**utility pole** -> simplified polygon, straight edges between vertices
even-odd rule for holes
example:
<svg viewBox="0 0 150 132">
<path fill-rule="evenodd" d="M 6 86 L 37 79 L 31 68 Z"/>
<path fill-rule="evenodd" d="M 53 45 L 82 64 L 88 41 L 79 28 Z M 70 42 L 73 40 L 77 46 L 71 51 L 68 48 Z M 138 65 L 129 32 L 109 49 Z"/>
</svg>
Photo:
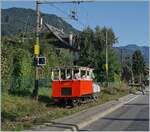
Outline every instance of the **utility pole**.
<svg viewBox="0 0 150 132">
<path fill-rule="evenodd" d="M 123 49 L 121 47 L 121 82 L 123 79 L 123 75 L 122 77 L 123 71 Z"/>
<path fill-rule="evenodd" d="M 38 91 L 39 87 L 38 86 L 39 80 L 38 71 L 38 67 L 37 63 L 40 51 L 40 41 L 39 36 L 40 22 L 40 17 L 39 4 L 40 4 L 38 0 L 36 2 L 36 18 L 37 16 L 36 21 L 36 42 L 34 46 L 34 50 L 35 62 L 35 76 L 34 89 L 32 95 L 32 97 L 36 100 L 38 100 Z"/>
<path fill-rule="evenodd" d="M 108 39 L 107 30 L 106 33 L 106 62 L 105 66 L 106 70 L 106 75 L 107 87 L 108 85 Z"/>
<path fill-rule="evenodd" d="M 132 57 L 132 55 L 130 60 L 131 62 L 131 72 L 132 82 L 134 85 L 134 79 L 133 68 Z"/>
</svg>

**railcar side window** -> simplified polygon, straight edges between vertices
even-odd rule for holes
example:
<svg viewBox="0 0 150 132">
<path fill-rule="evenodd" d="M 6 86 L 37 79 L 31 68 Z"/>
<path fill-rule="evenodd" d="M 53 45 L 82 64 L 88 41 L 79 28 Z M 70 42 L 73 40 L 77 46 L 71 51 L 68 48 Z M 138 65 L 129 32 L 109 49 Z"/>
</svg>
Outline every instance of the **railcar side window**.
<svg viewBox="0 0 150 132">
<path fill-rule="evenodd" d="M 65 70 L 63 69 L 61 69 L 61 79 L 63 80 L 67 79 L 65 77 Z"/>
<path fill-rule="evenodd" d="M 65 75 L 66 79 L 66 80 L 70 80 L 72 77 L 71 70 L 70 69 L 66 69 L 65 73 L 66 71 L 66 77 Z"/>
<path fill-rule="evenodd" d="M 57 67 L 53 69 L 52 70 L 52 77 L 51 75 L 52 80 L 63 80 L 78 79 L 76 80 L 85 79 L 94 79 L 93 69 L 88 68 L 84 67 L 68 67 L 70 68 L 66 67 L 59 68 L 59 66 L 57 69 Z"/>
<path fill-rule="evenodd" d="M 80 79 L 81 77 L 80 71 L 78 70 L 74 70 L 74 78 L 76 79 Z"/>
<path fill-rule="evenodd" d="M 83 70 L 82 69 L 81 74 L 82 79 L 85 79 L 86 77 L 86 72 L 87 71 Z"/>
<path fill-rule="evenodd" d="M 59 80 L 59 71 L 57 70 L 55 71 L 54 72 L 54 80 Z"/>
</svg>

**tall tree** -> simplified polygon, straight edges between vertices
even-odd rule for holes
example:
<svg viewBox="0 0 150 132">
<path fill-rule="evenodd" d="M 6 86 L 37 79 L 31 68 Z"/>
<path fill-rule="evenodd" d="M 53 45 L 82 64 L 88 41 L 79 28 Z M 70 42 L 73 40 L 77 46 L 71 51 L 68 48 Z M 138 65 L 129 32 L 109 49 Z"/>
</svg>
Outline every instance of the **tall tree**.
<svg viewBox="0 0 150 132">
<path fill-rule="evenodd" d="M 122 65 L 122 79 L 128 83 L 130 79 L 131 81 L 132 79 L 132 61 L 131 63 L 132 59 L 131 60 L 132 57 L 133 56 L 129 57 L 131 56 L 129 56 L 125 57 L 125 58 Z"/>
<path fill-rule="evenodd" d="M 143 56 L 140 50 L 136 50 L 133 54 L 132 59 L 133 64 L 132 69 L 133 67 L 133 72 L 134 76 L 138 82 L 141 82 L 143 77 L 144 77 L 145 64 Z"/>
<path fill-rule="evenodd" d="M 104 66 L 106 62 L 105 59 L 106 51 L 105 53 L 106 43 L 106 31 L 108 36 L 107 38 L 109 55 L 108 64 L 109 62 L 109 66 L 108 68 L 110 72 L 109 77 L 109 81 L 114 81 L 114 75 L 115 71 L 118 75 L 119 73 L 120 68 L 119 67 L 116 71 L 116 66 L 117 68 L 119 64 L 117 61 L 116 56 L 112 51 L 112 45 L 116 43 L 117 41 L 115 34 L 111 28 L 107 28 L 105 27 L 101 28 L 98 26 L 94 29 L 96 30 L 93 30 L 89 27 L 86 28 L 80 35 L 80 47 L 81 51 L 78 63 L 78 65 L 87 66 L 91 67 L 95 69 L 96 76 L 96 80 L 99 81 L 105 81 L 105 71 L 106 71 Z M 113 62 L 115 63 L 112 63 Z"/>
</svg>

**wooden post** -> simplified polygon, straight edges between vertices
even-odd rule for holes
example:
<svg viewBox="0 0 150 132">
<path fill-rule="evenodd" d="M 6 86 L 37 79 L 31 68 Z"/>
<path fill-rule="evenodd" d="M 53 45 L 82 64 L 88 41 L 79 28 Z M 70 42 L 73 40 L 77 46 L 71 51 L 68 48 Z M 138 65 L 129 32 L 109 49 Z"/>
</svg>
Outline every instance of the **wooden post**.
<svg viewBox="0 0 150 132">
<path fill-rule="evenodd" d="M 38 85 L 39 81 L 38 69 L 37 62 L 39 55 L 39 49 L 40 51 L 39 44 L 40 46 L 39 42 L 40 44 L 39 39 L 39 32 L 40 28 L 39 30 L 40 18 L 39 3 L 39 1 L 37 0 L 36 3 L 36 18 L 37 16 L 36 21 L 36 44 L 34 45 L 35 47 L 33 48 L 38 47 L 38 52 L 36 53 L 35 51 L 35 63 L 36 61 L 35 66 L 35 81 L 34 88 L 32 93 L 32 97 L 36 100 L 38 100 L 38 95 L 39 85 L 38 87 L 39 83 Z"/>
</svg>

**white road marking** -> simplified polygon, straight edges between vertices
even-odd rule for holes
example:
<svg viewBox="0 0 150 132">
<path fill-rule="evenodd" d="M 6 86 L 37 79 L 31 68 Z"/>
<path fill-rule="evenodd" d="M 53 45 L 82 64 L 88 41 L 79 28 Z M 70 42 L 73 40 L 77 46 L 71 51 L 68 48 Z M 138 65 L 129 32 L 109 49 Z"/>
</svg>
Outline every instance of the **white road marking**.
<svg viewBox="0 0 150 132">
<path fill-rule="evenodd" d="M 123 104 L 126 104 L 132 101 L 141 95 L 138 95 L 128 101 Z"/>
</svg>

